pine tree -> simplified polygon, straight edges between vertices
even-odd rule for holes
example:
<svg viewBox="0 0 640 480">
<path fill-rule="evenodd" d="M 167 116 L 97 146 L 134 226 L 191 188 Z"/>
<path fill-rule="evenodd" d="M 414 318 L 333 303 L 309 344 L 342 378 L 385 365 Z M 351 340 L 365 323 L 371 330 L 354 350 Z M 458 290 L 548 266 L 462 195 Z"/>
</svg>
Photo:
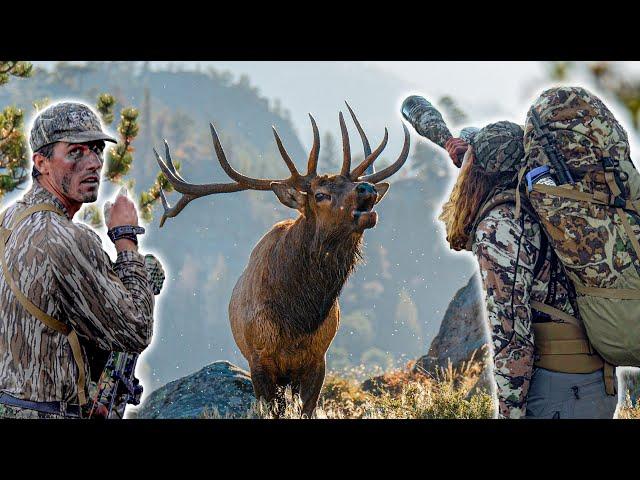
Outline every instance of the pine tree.
<svg viewBox="0 0 640 480">
<path fill-rule="evenodd" d="M 19 78 L 26 78 L 31 76 L 33 68 L 32 64 L 30 62 L 18 61 L 0 61 L 0 86 L 7 84 L 12 76 Z"/>
<path fill-rule="evenodd" d="M 0 197 L 14 190 L 29 178 L 28 170 L 29 161 L 26 137 L 24 131 L 24 112 L 20 109 L 13 106 L 7 106 L 0 114 Z M 5 85 L 10 81 L 11 77 L 24 78 L 31 76 L 33 67 L 30 62 L 16 61 L 0 61 L 0 85 Z"/>
<path fill-rule="evenodd" d="M 22 110 L 11 106 L 5 108 L 0 114 L 0 173 L 0 197 L 12 191 L 28 179 L 28 168 L 29 162 L 26 138 L 24 132 L 24 115 Z"/>
</svg>

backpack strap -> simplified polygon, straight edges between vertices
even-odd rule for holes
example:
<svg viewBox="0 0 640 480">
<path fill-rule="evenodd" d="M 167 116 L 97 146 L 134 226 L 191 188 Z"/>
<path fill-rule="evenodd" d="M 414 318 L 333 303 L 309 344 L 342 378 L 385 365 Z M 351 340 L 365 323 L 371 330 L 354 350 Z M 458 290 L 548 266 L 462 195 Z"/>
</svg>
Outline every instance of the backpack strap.
<svg viewBox="0 0 640 480">
<path fill-rule="evenodd" d="M 571 324 L 580 328 L 582 328 L 582 323 L 576 318 L 558 309 L 546 304 L 540 302 L 534 301 L 530 302 L 531 307 L 535 309 L 552 317 L 562 320 L 563 322 Z"/>
<path fill-rule="evenodd" d="M 543 265 L 546 260 L 548 249 L 549 243 L 545 233 L 541 230 L 541 244 L 533 271 L 533 275 L 534 279 L 536 278 L 542 269 Z"/>
<path fill-rule="evenodd" d="M 640 201 L 625 200 L 620 197 L 615 195 L 611 195 L 601 192 L 589 193 L 580 191 L 573 188 L 569 185 L 552 186 L 538 183 L 532 186 L 532 190 L 548 195 L 557 196 L 574 200 L 581 201 L 618 208 L 631 211 L 640 214 Z"/>
<path fill-rule="evenodd" d="M 7 268 L 5 256 L 6 250 L 6 245 L 12 232 L 20 223 L 33 214 L 40 211 L 50 211 L 62 216 L 64 216 L 63 212 L 54 206 L 46 204 L 40 204 L 28 208 L 18 214 L 14 220 L 12 229 L 3 227 L 6 211 L 0 212 L 0 260 L 4 277 L 14 295 L 25 310 L 48 327 L 66 336 L 71 348 L 74 360 L 78 369 L 78 376 L 77 385 L 79 404 L 84 405 L 87 401 L 85 389 L 85 368 L 82 351 L 77 333 L 73 328 L 49 315 L 38 307 L 21 292 Z"/>
</svg>

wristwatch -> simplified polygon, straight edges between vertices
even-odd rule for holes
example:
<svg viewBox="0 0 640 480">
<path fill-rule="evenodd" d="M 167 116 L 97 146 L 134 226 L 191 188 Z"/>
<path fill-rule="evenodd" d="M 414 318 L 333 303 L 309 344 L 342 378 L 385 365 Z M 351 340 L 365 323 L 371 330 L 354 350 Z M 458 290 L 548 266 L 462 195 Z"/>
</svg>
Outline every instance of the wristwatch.
<svg viewBox="0 0 640 480">
<path fill-rule="evenodd" d="M 137 235 L 145 233 L 145 229 L 139 226 L 125 225 L 113 227 L 112 229 L 108 230 L 107 234 L 113 243 L 120 239 L 128 239 L 132 241 L 137 245 L 138 243 L 137 239 Z"/>
</svg>

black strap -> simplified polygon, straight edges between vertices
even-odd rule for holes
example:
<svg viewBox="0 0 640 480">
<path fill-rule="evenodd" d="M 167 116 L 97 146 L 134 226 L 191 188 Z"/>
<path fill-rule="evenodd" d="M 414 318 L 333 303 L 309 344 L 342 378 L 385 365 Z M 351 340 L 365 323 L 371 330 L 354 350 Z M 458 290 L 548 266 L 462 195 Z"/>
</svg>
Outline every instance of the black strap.
<svg viewBox="0 0 640 480">
<path fill-rule="evenodd" d="M 145 233 L 145 229 L 139 226 L 125 225 L 114 227 L 108 230 L 107 234 L 113 243 L 120 239 L 128 239 L 132 241 L 137 245 L 138 243 L 137 239 L 137 235 Z"/>
<path fill-rule="evenodd" d="M 38 402 L 25 400 L 17 398 L 5 392 L 0 392 L 0 404 L 36 411 L 46 414 L 60 415 L 64 417 L 79 418 L 80 416 L 80 409 L 78 405 L 55 401 L 51 402 Z"/>
<path fill-rule="evenodd" d="M 545 234 L 540 227 L 541 233 L 541 241 L 540 248 L 538 253 L 538 257 L 534 266 L 533 276 L 535 280 L 542 269 L 547 256 L 548 250 L 548 240 Z"/>
<path fill-rule="evenodd" d="M 555 253 L 556 252 L 552 252 L 550 263 L 550 275 L 547 296 L 544 303 L 551 305 L 555 303 L 556 299 L 558 278 L 558 259 Z"/>
</svg>

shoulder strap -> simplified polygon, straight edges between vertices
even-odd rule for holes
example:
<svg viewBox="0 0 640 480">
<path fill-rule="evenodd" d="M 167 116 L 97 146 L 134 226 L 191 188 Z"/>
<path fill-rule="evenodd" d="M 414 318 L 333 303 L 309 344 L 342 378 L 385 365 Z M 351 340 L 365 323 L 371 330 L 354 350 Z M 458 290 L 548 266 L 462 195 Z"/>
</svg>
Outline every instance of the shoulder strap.
<svg viewBox="0 0 640 480">
<path fill-rule="evenodd" d="M 574 317 L 556 308 L 550 306 L 546 304 L 532 300 L 530 303 L 531 307 L 539 311 L 561 320 L 566 323 L 568 323 L 578 327 L 582 329 L 584 328 L 581 321 Z"/>
<path fill-rule="evenodd" d="M 7 268 L 5 256 L 6 246 L 13 229 L 3 227 L 6 211 L 0 212 L 0 260 L 4 277 L 12 292 L 25 310 L 48 327 L 66 336 L 70 344 L 71 350 L 78 369 L 78 376 L 77 385 L 79 402 L 82 406 L 87 400 L 85 392 L 85 372 L 82 351 L 77 334 L 70 326 L 60 321 L 49 315 L 38 307 L 27 297 L 21 292 Z M 32 206 L 17 214 L 12 226 L 15 228 L 23 221 L 31 215 L 39 211 L 50 211 L 62 216 L 65 214 L 60 210 L 52 205 L 43 204 Z"/>
<path fill-rule="evenodd" d="M 540 228 L 541 240 L 540 248 L 538 252 L 538 257 L 534 266 L 533 275 L 534 279 L 536 278 L 542 269 L 547 256 L 548 249 L 549 243 L 545 233 L 542 228 Z"/>
</svg>

